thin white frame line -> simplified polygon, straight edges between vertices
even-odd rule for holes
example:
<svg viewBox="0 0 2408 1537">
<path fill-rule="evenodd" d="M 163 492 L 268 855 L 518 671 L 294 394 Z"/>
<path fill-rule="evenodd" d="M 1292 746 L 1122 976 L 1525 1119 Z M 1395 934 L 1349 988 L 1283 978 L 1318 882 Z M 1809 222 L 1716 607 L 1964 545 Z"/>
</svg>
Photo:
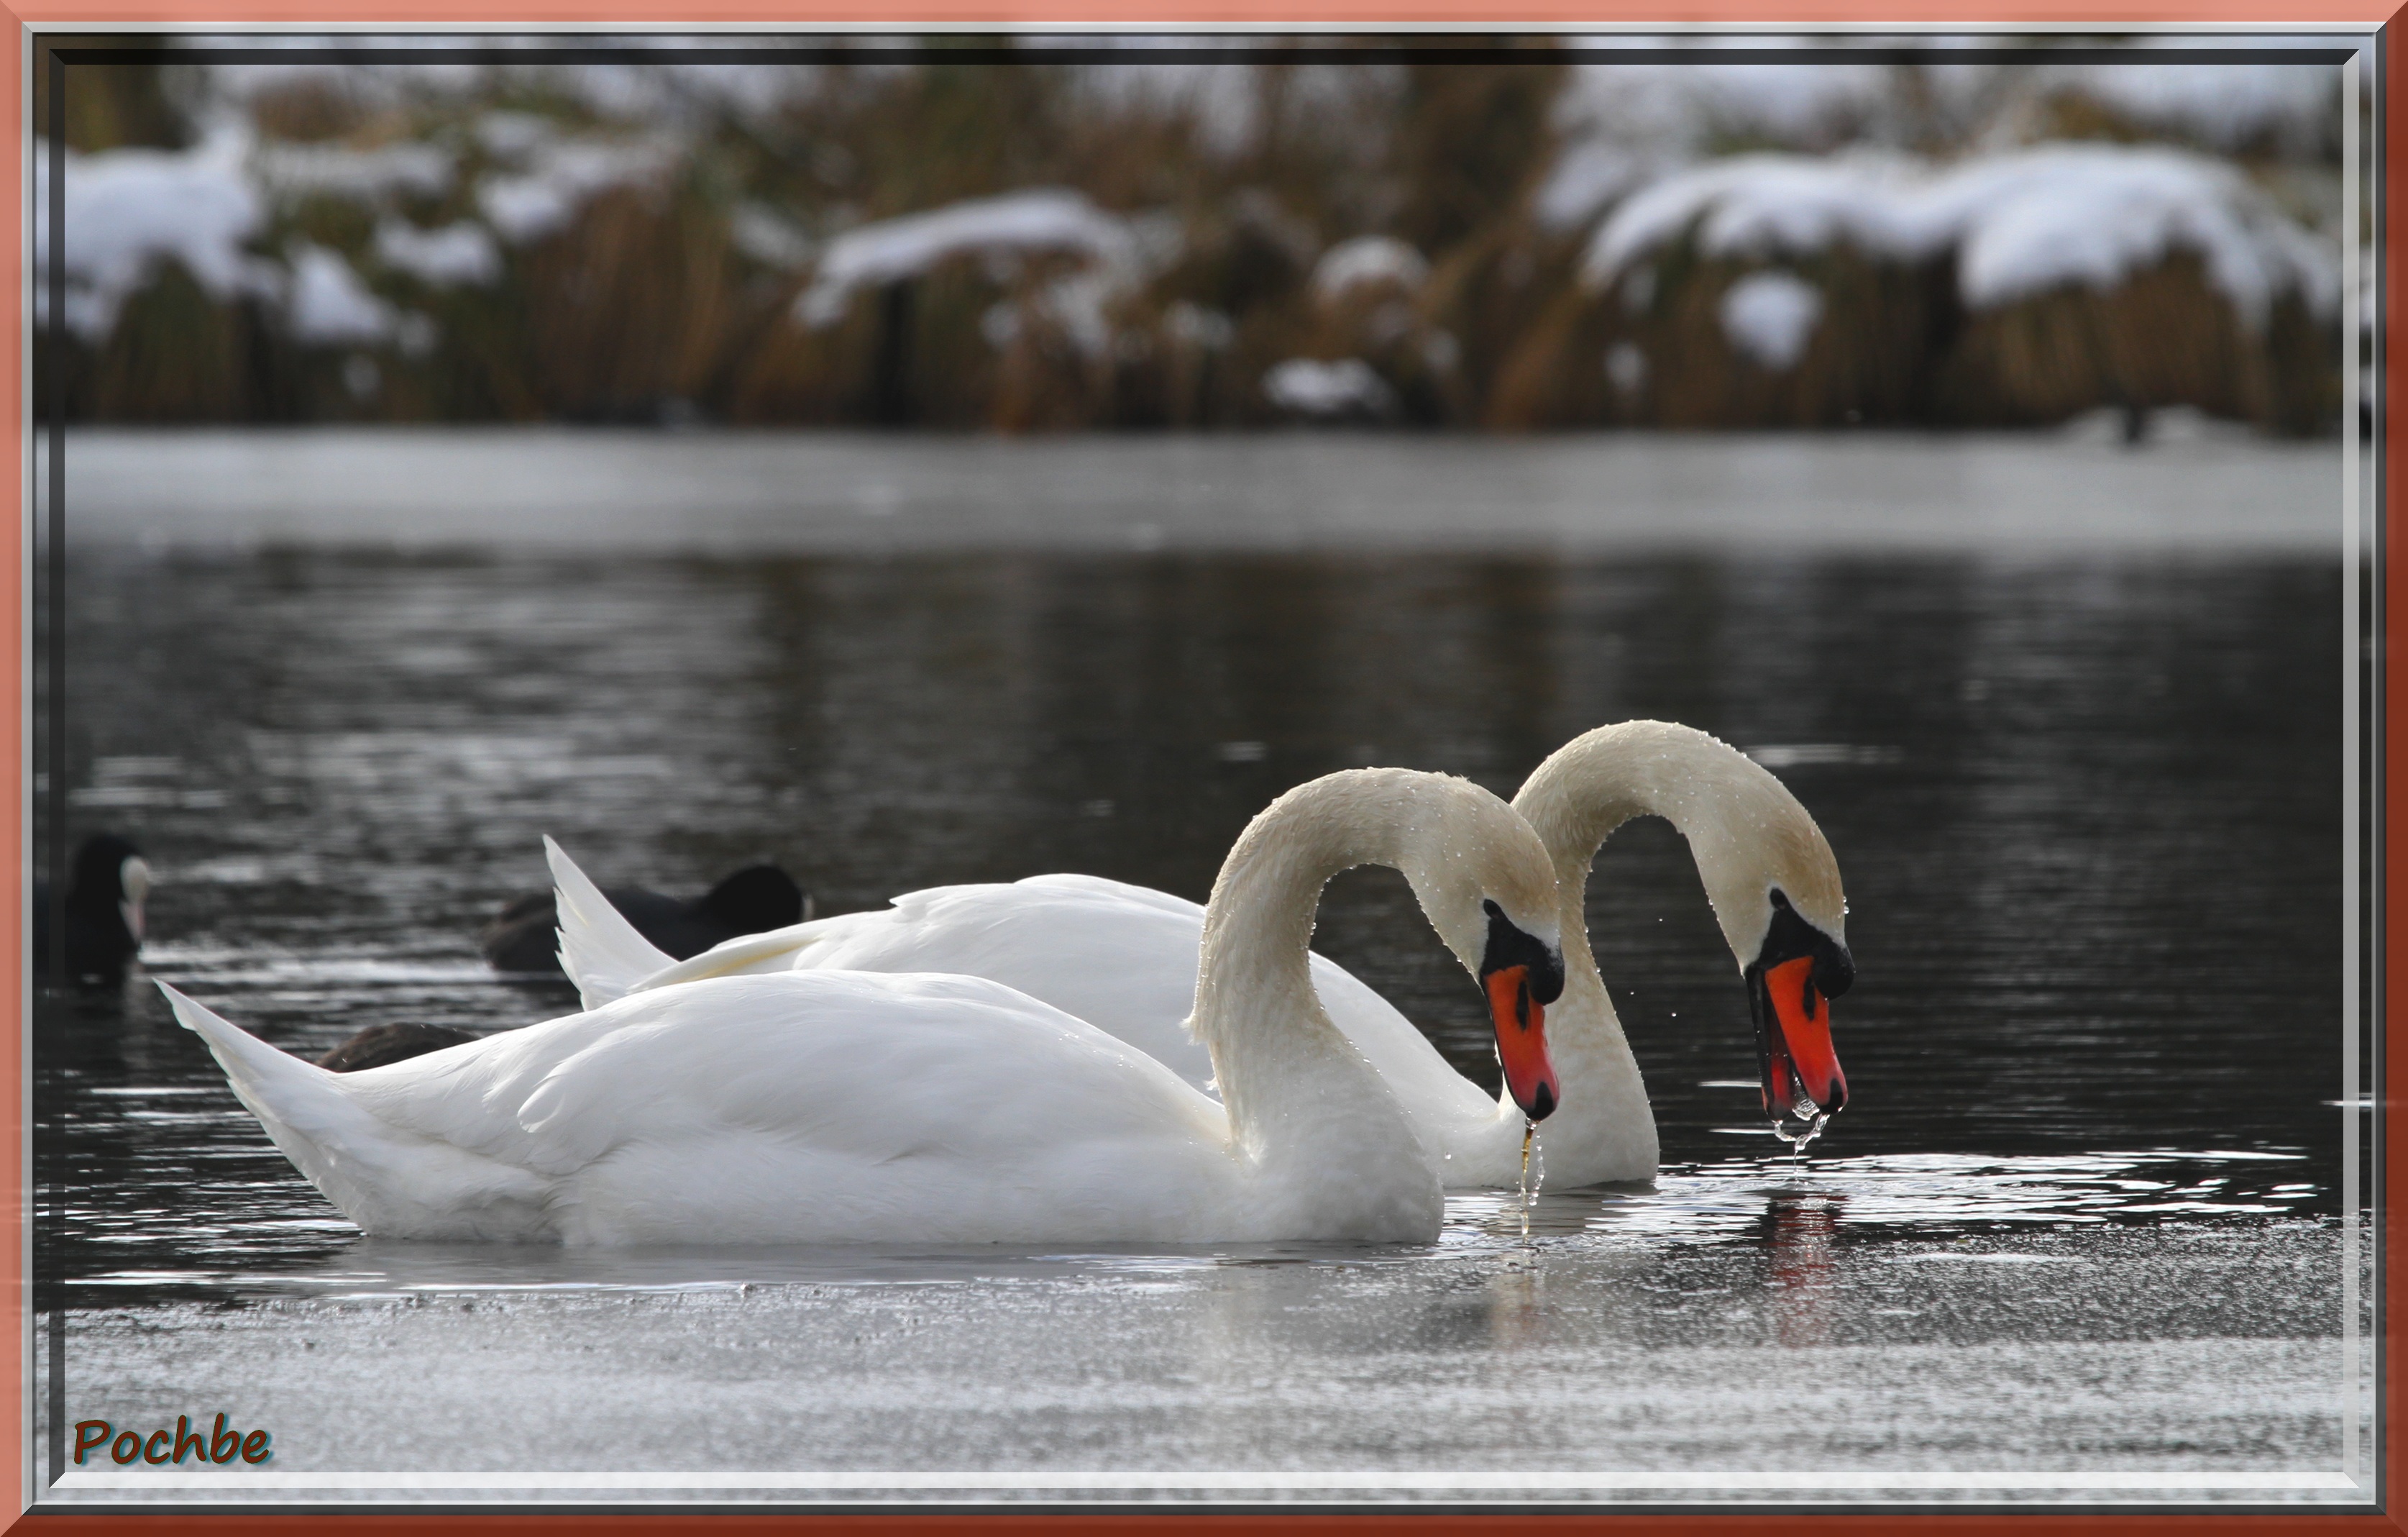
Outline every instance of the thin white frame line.
<svg viewBox="0 0 2408 1537">
<path fill-rule="evenodd" d="M 21 891 L 28 909 L 33 901 L 30 873 L 34 861 L 34 614 L 36 492 L 46 435 L 37 430 L 34 410 L 35 287 L 38 280 L 34 236 L 37 139 L 33 120 L 35 40 L 30 27 L 25 32 L 21 59 L 21 99 L 23 114 L 21 186 L 24 202 L 21 225 L 21 411 L 22 415 L 20 550 L 20 803 Z M 20 1295 L 25 1299 L 20 1342 L 25 1374 L 21 1384 L 23 1441 L 21 1450 L 21 1487 L 29 1503 L 37 1487 L 36 1412 L 43 1375 L 36 1357 L 36 1313 L 31 1304 L 35 1245 L 32 913 L 27 911 L 18 942 L 21 970 L 18 1003 L 20 1094 Z"/>
<path fill-rule="evenodd" d="M 2360 1066 L 2359 806 L 2360 688 L 2365 652 L 2360 634 L 2361 536 L 2359 400 L 2360 301 L 2358 190 L 2358 53 L 2342 66 L 2344 134 L 2342 269 L 2344 587 L 2343 922 L 2344 926 L 2342 1146 L 2342 1308 L 2344 1470 L 2358 1472 L 2359 1389 L 2358 1315 L 2358 1132 Z"/>
<path fill-rule="evenodd" d="M 659 35 L 729 36 L 842 36 L 906 38 L 933 36 L 1138 36 L 1172 37 L 1481 36 L 1542 34 L 1558 36 L 2178 36 L 2365 38 L 2372 34 L 2363 21 L 2306 21 L 2270 34 L 2265 23 L 2224 22 L 2168 23 L 1818 23 L 1809 28 L 1750 22 L 1581 23 L 1570 27 L 1558 21 L 1492 20 L 1478 22 L 1181 23 L 1135 19 L 1123 22 L 1086 22 L 1041 25 L 1018 22 L 916 22 L 908 20 L 801 24 L 687 23 L 667 19 L 644 22 L 460 22 L 415 27 L 389 22 L 312 22 L 305 28 L 283 22 L 25 22 L 28 38 L 38 36 L 173 35 L 290 36 L 299 38 L 347 36 Z"/>
</svg>

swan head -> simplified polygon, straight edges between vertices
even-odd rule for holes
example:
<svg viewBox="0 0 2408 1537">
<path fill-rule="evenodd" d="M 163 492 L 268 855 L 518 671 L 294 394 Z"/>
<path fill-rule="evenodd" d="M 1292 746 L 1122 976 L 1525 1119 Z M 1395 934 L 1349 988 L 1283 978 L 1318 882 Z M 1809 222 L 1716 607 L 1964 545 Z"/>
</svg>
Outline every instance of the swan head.
<svg viewBox="0 0 2408 1537">
<path fill-rule="evenodd" d="M 1777 884 L 1767 893 L 1770 916 L 1759 953 L 1744 971 L 1760 1058 L 1764 1109 L 1772 1119 L 1811 1123 L 1840 1111 L 1846 1102 L 1847 1089 L 1830 1033 L 1830 1000 L 1844 993 L 1854 981 L 1855 966 L 1846 946 L 1802 915 Z"/>
<path fill-rule="evenodd" d="M 1543 1027 L 1544 1006 L 1559 998 L 1564 985 L 1564 962 L 1558 945 L 1542 941 L 1512 920 L 1494 899 L 1483 899 L 1488 918 L 1488 936 L 1477 974 L 1489 1002 L 1498 1058 L 1509 1092 L 1531 1122 L 1546 1119 L 1560 1102 L 1560 1090 L 1547 1050 Z"/>
<path fill-rule="evenodd" d="M 1477 981 L 1487 1002 L 1508 1091 L 1533 1121 L 1551 1114 L 1562 1098 L 1547 1046 L 1544 1010 L 1561 996 L 1566 980 L 1560 898 L 1555 868 L 1537 834 L 1519 813 L 1484 789 L 1461 778 L 1403 768 L 1356 768 L 1328 774 L 1286 792 L 1249 824 L 1225 861 L 1205 913 L 1195 1029 L 1221 1060 L 1217 1020 L 1251 965 L 1266 964 L 1260 945 L 1295 960 L 1295 982 L 1311 989 L 1307 961 L 1312 917 L 1326 882 L 1340 871 L 1364 865 L 1383 865 L 1403 873 L 1423 912 L 1451 952 Z"/>
<path fill-rule="evenodd" d="M 120 916 L 128 935 L 138 948 L 146 937 L 145 903 L 151 884 L 151 875 L 146 861 L 138 855 L 128 855 L 119 866 L 119 887 L 122 894 L 118 906 Z"/>
<path fill-rule="evenodd" d="M 1836 861 L 1813 820 L 1771 773 L 1745 759 L 1727 793 L 1689 834 L 1700 873 L 1721 926 L 1743 974 L 1759 1056 L 1763 1108 L 1771 1120 L 1812 1124 L 1842 1109 L 1848 1092 L 1831 1035 L 1831 1000 L 1848 991 L 1856 970 L 1843 936 L 1846 906 Z"/>
<path fill-rule="evenodd" d="M 1435 930 L 1479 982 L 1486 1000 L 1507 1091 L 1533 1122 L 1549 1116 L 1561 1101 L 1561 1089 L 1548 1052 L 1544 1025 L 1545 1007 L 1560 998 L 1565 982 L 1559 897 L 1551 861 L 1534 831 L 1506 804 L 1469 781 L 1426 775 L 1443 789 L 1425 804 L 1434 815 L 1414 817 L 1398 865 Z"/>
</svg>

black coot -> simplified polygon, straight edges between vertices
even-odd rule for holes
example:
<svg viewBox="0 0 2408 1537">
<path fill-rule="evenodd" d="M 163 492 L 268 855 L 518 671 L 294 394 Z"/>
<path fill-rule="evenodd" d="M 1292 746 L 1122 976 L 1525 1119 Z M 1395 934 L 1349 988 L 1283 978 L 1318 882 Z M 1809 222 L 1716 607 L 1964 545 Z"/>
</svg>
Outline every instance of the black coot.
<svg viewBox="0 0 2408 1537">
<path fill-rule="evenodd" d="M 79 988 L 95 991 L 115 988 L 122 983 L 128 966 L 138 953 L 145 929 L 144 903 L 151 883 L 149 868 L 135 845 L 122 837 L 103 832 L 86 839 L 73 856 L 64 908 L 64 974 Z M 36 978 L 48 982 L 52 962 L 50 934 L 50 905 L 48 883 L 36 883 L 32 918 L 34 966 Z"/>
</svg>

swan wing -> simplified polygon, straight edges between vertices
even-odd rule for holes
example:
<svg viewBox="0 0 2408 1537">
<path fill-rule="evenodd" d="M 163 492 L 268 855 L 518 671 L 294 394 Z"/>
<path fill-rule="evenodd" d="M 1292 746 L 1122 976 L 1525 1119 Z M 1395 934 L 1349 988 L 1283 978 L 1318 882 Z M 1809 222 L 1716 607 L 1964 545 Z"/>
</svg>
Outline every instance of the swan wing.
<svg viewBox="0 0 2408 1537">
<path fill-rule="evenodd" d="M 815 971 L 710 981 L 615 1005 L 624 1023 L 554 1068 L 518 1109 L 527 1161 L 577 1177 L 565 1231 L 608 1242 L 678 1230 L 687 1210 L 711 1210 L 720 1240 L 815 1235 L 984 1241 L 1001 1237 L 1142 1236 L 1215 1231 L 1230 1219 L 1221 1208 L 1235 1172 L 1225 1113 L 1154 1062 L 1083 1023 L 994 983 L 960 976 Z M 695 1128 L 710 1128 L 710 1156 L 692 1156 Z"/>
<path fill-rule="evenodd" d="M 1161 1062 L 1195 1087 L 1210 1089 L 1214 1070 L 1209 1055 L 1186 1027 L 1195 996 L 1203 908 L 1168 894 L 1091 876 L 1055 873 L 1015 883 L 936 888 L 899 898 L 889 912 L 852 915 L 863 921 L 823 932 L 810 949 L 793 953 L 793 965 L 878 971 L 919 970 L 960 973 L 992 979 L 1088 1022 Z M 1330 1018 L 1389 1084 L 1427 1146 L 1447 1147 L 1458 1130 L 1498 1119 L 1498 1101 L 1450 1065 L 1406 1015 L 1336 962 L 1316 954 L 1310 958 L 1313 984 Z"/>
<path fill-rule="evenodd" d="M 982 883 L 929 888 L 899 896 L 884 910 L 839 915 L 730 941 L 685 961 L 666 962 L 630 980 L 615 963 L 605 963 L 602 982 L 580 970 L 584 956 L 608 947 L 576 931 L 583 920 L 563 904 L 564 956 L 591 1008 L 614 998 L 652 992 L 709 979 L 800 969 L 958 973 L 995 980 L 1087 1022 L 1163 1063 L 1193 1085 L 1202 1088 L 1213 1077 L 1210 1056 L 1185 1028 L 1194 1001 L 1202 908 L 1182 898 L 1096 877 L 1049 874 L 1012 883 Z M 633 960 L 631 945 L 610 953 Z"/>
<path fill-rule="evenodd" d="M 1402 1106 L 1424 1147 L 1440 1158 L 1474 1141 L 1493 1141 L 1504 1113 L 1498 1100 L 1449 1063 L 1410 1018 L 1365 983 L 1327 957 L 1315 954 L 1311 956 L 1312 982 L 1326 1014 L 1380 1074 Z M 1518 1142 L 1522 1122 L 1518 1109 L 1511 1111 L 1509 1133 Z M 1455 1171 L 1441 1168 L 1441 1177 L 1452 1179 Z"/>
<path fill-rule="evenodd" d="M 1048 892 L 1080 893 L 1100 900 L 1115 901 L 1189 918 L 1200 927 L 1205 912 L 1204 905 L 1155 889 L 1091 875 L 1063 872 L 1028 877 L 1013 884 L 1017 887 Z"/>
<path fill-rule="evenodd" d="M 996 981 L 1074 1016 L 1163 1064 L 1194 1087 L 1206 1088 L 1214 1077 L 1211 1056 L 1186 1027 L 1195 1004 L 1202 910 L 1177 898 L 1094 878 L 1052 876 L 1008 884 L 961 885 L 919 892 L 795 955 L 796 967 L 959 973 Z"/>
<path fill-rule="evenodd" d="M 554 883 L 560 956 L 563 970 L 579 990 L 582 1006 L 590 1010 L 624 995 L 638 980 L 674 963 L 674 958 L 652 944 L 605 896 L 548 834 L 542 840 Z"/>
<path fill-rule="evenodd" d="M 817 1241 L 1194 1240 L 1247 1235 L 1250 1217 L 1222 1109 L 1125 1045 L 1045 1005 L 978 978 L 810 971 L 714 980 L 651 994 L 355 1075 L 334 1075 L 276 1050 L 177 994 L 178 1016 L 207 1038 L 244 1101 L 312 1183 L 369 1230 L 401 1236 L 542 1238 L 594 1243 Z"/>
</svg>

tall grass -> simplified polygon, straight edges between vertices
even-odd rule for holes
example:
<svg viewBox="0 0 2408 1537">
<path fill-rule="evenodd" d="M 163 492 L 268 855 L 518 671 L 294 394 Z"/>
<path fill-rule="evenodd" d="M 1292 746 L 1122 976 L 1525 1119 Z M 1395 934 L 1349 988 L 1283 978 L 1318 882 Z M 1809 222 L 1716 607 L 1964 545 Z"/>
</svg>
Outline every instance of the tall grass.
<svg viewBox="0 0 2408 1537">
<path fill-rule="evenodd" d="M 496 71 L 481 92 L 366 96 L 337 78 L 304 78 L 251 96 L 243 108 L 261 140 L 365 149 L 410 141 L 444 145 L 458 169 L 446 192 L 286 197 L 251 246 L 271 260 L 303 238 L 344 253 L 383 301 L 425 320 L 415 341 L 316 346 L 294 340 L 272 297 L 214 298 L 175 263 L 162 263 L 102 339 L 73 341 L 61 362 L 77 418 L 110 422 L 720 420 L 745 424 L 869 424 L 1006 432 L 1262 426 L 1283 420 L 1261 381 L 1282 360 L 1361 358 L 1383 378 L 1401 424 L 1482 430 L 2018 424 L 2054 422 L 2100 406 L 2186 405 L 2289 433 L 2329 430 L 2339 414 L 2339 337 L 2291 299 L 2253 330 L 2180 251 L 2108 291 L 2067 290 L 1974 313 L 1957 301 L 1947 256 L 1907 265 L 1838 246 L 1784 266 L 1819 293 L 1824 311 L 1794 365 L 1768 368 L 1726 336 L 1724 297 L 1758 265 L 1704 254 L 1685 239 L 1659 252 L 1642 277 L 1597 292 L 1579 276 L 1584 228 L 1553 228 L 1533 213 L 1534 194 L 1558 155 L 1565 63 L 1544 46 L 1343 67 L 1274 52 L 1241 65 L 1251 121 L 1233 136 L 1224 90 L 1113 92 L 1061 63 L 1007 61 L 972 40 L 924 49 L 910 65 L 838 56 L 769 113 L 707 110 L 688 123 L 661 172 L 580 192 L 565 224 L 504 249 L 498 282 L 444 287 L 382 266 L 373 255 L 378 221 L 395 217 L 430 230 L 481 218 L 476 188 L 510 168 L 479 126 L 494 108 L 532 117 L 558 135 L 624 142 L 643 133 L 527 75 Z M 1043 251 L 963 255 L 853 294 L 832 323 L 798 316 L 810 262 L 754 250 L 732 232 L 763 210 L 810 249 L 867 223 L 1036 185 L 1074 188 L 1142 232 L 1149 265 L 1103 300 L 1104 343 L 1069 321 L 1059 298 L 1078 262 Z M 191 142 L 207 77 L 145 65 L 77 65 L 70 73 L 69 143 L 80 152 Z M 1428 259 L 1427 281 L 1316 293 L 1314 263 L 1338 241 L 1369 232 L 1403 238 Z M 2042 102 L 2051 130 L 2130 137 L 2133 129 L 2075 98 Z M 1937 110 L 1902 68 L 1897 118 L 1932 139 Z"/>
</svg>

